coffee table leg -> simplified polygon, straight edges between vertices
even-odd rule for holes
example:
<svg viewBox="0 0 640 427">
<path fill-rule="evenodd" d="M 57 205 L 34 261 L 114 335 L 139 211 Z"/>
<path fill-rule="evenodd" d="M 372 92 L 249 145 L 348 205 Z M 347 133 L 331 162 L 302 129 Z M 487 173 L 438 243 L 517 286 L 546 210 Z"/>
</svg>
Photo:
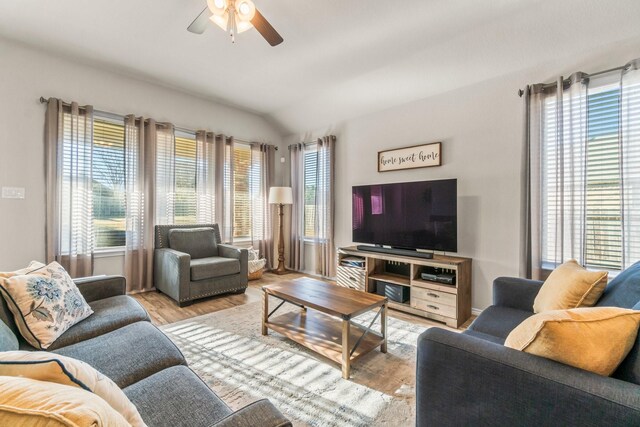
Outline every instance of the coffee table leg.
<svg viewBox="0 0 640 427">
<path fill-rule="evenodd" d="M 268 297 L 269 299 L 267 292 L 263 291 L 263 303 L 262 324 L 262 335 L 268 335 L 268 331 L 267 326 L 269 309 L 268 306 Z"/>
<path fill-rule="evenodd" d="M 342 377 L 345 379 L 349 379 L 350 375 L 350 344 L 349 340 L 350 334 L 350 320 L 344 320 L 343 318 L 342 323 Z"/>
<path fill-rule="evenodd" d="M 381 316 L 381 333 L 383 338 L 383 342 L 380 349 L 382 353 L 386 353 L 387 351 L 387 304 L 384 304 L 381 308 L 382 311 Z"/>
</svg>

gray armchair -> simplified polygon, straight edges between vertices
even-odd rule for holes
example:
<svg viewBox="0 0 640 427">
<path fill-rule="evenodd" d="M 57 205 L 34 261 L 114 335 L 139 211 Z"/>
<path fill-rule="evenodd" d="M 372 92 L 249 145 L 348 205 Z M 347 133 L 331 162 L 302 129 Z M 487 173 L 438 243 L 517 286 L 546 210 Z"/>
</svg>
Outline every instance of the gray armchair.
<svg viewBox="0 0 640 427">
<path fill-rule="evenodd" d="M 248 283 L 248 250 L 222 244 L 218 224 L 201 224 L 199 225 L 160 225 L 155 227 L 154 282 L 156 289 L 174 299 L 181 307 L 190 305 L 193 300 L 225 293 L 244 293 Z"/>
</svg>

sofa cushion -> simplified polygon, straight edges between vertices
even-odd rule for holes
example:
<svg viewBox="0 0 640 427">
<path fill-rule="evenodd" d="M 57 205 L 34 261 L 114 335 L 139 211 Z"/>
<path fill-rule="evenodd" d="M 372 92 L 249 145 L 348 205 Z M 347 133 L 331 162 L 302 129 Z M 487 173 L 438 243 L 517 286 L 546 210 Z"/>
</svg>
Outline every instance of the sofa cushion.
<svg viewBox="0 0 640 427">
<path fill-rule="evenodd" d="M 61 265 L 56 262 L 52 262 L 48 265 L 22 275 L 18 275 L 0 279 L 0 291 L 13 315 L 21 335 L 33 346 L 39 349 L 48 349 L 53 342 L 69 328 L 94 313 L 71 278 Z"/>
<path fill-rule="evenodd" d="M 595 306 L 612 306 L 624 308 L 633 308 L 640 300 L 640 262 L 637 262 L 620 273 L 607 285 L 603 294 Z"/>
<path fill-rule="evenodd" d="M 640 311 L 613 307 L 590 307 L 565 310 L 552 310 L 537 314 L 525 320 L 509 334 L 505 342 L 505 346 L 556 361 L 605 376 L 611 375 L 625 358 L 635 343 L 640 325 Z"/>
<path fill-rule="evenodd" d="M 500 306 L 490 306 L 481 313 L 468 328 L 469 330 L 476 331 L 502 339 L 506 339 L 510 332 L 524 320 L 533 315 L 533 312 L 526 311 Z"/>
<path fill-rule="evenodd" d="M 181 229 L 171 229 L 168 234 L 169 248 L 189 254 L 192 259 L 197 259 L 216 256 L 218 255 L 218 249 L 214 229 L 209 227 L 201 227 L 203 228 Z"/>
<path fill-rule="evenodd" d="M 120 414 L 134 427 L 145 427 L 140 415 L 135 407 L 129 400 L 120 388 L 108 378 L 86 363 L 78 360 L 49 352 L 39 351 L 12 351 L 8 352 L 0 352 L 0 376 L 20 377 L 80 388 L 91 392 L 103 399 L 116 411 Z"/>
<path fill-rule="evenodd" d="M 163 425 L 177 427 L 208 427 L 232 413 L 228 406 L 215 395 L 203 381 L 186 366 L 177 366 L 163 370 L 124 389 L 125 394 L 137 407 L 143 419 L 148 426 Z"/>
<path fill-rule="evenodd" d="M 131 425 L 123 417 L 106 402 L 98 396 L 81 388 L 60 384 L 20 377 L 0 376 L 0 426 L 20 426 L 24 427 L 33 426 L 61 427 L 76 426 L 102 426 L 123 427 Z"/>
<path fill-rule="evenodd" d="M 625 381 L 640 385 L 640 333 L 639 333 L 633 346 L 624 360 L 613 374 L 612 377 Z M 632 309 L 640 311 L 640 301 Z"/>
<path fill-rule="evenodd" d="M 150 320 L 147 312 L 136 300 L 128 296 L 122 295 L 112 297 L 99 300 L 89 303 L 95 314 L 71 327 L 54 342 L 47 350 L 52 350 L 75 344 L 82 341 L 113 331 L 126 325 L 140 321 L 148 321 Z"/>
<path fill-rule="evenodd" d="M 184 357 L 173 342 L 148 321 L 134 323 L 100 336 L 66 347 L 60 348 L 53 352 L 84 361 L 114 381 L 119 387 L 124 388 L 163 369 L 177 365 L 186 364 Z"/>
<path fill-rule="evenodd" d="M 580 307 L 590 307 L 594 305 L 602 294 L 607 283 L 608 271 L 590 271 L 578 264 L 576 260 L 570 260 L 557 267 L 549 276 L 540 289 L 534 301 L 533 310 L 536 314 L 551 310 L 559 310 L 572 309 Z"/>
<path fill-rule="evenodd" d="M 195 281 L 219 277 L 240 273 L 240 262 L 236 259 L 219 257 L 215 257 L 211 257 L 191 260 L 190 271 L 191 269 L 191 280 Z"/>
</svg>

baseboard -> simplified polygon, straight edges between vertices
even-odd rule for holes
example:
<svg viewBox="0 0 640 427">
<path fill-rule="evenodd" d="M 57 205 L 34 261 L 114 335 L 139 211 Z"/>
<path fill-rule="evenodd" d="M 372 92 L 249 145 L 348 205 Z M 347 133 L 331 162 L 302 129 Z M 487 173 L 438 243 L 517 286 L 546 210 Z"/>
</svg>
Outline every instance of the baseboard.
<svg viewBox="0 0 640 427">
<path fill-rule="evenodd" d="M 472 315 L 476 316 L 480 315 L 483 310 L 481 309 L 473 308 L 471 309 Z"/>
</svg>

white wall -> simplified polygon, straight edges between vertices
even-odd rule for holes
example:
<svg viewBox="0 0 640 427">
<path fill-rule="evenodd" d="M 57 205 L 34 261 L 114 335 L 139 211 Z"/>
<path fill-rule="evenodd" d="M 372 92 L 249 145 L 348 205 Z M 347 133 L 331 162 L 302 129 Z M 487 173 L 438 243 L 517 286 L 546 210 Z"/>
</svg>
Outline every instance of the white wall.
<svg viewBox="0 0 640 427">
<path fill-rule="evenodd" d="M 43 260 L 45 256 L 44 156 L 43 133 L 45 106 L 38 101 L 39 97 L 57 97 L 82 104 L 91 104 L 97 109 L 122 114 L 135 114 L 171 122 L 177 126 L 194 129 L 207 129 L 232 135 L 245 140 L 263 141 L 281 145 L 281 137 L 274 127 L 260 116 L 126 76 L 105 71 L 40 51 L 0 38 L 0 186 L 26 187 L 26 200 L 0 199 L 0 272 L 21 267 L 33 259 Z M 121 271 L 122 257 L 116 258 L 100 258 L 96 260 L 96 274 L 106 273 L 117 274 Z"/>
<path fill-rule="evenodd" d="M 554 80 L 559 75 L 566 75 L 577 70 L 592 72 L 620 65 L 640 54 L 640 42 L 574 56 L 570 59 L 530 69 L 356 119 L 329 125 L 325 128 L 285 137 L 286 144 L 333 132 L 338 137 L 336 145 L 336 242 L 338 246 L 351 245 L 351 189 L 352 185 L 458 178 L 458 255 L 473 258 L 472 307 L 481 310 L 492 303 L 491 282 L 500 275 L 517 276 L 519 272 L 521 180 L 521 153 L 523 117 L 522 102 L 516 91 L 529 83 Z M 381 173 L 377 173 L 377 151 L 435 141 L 442 141 L 443 166 L 439 167 Z M 305 270 L 313 270 L 313 256 L 308 256 Z"/>
</svg>

